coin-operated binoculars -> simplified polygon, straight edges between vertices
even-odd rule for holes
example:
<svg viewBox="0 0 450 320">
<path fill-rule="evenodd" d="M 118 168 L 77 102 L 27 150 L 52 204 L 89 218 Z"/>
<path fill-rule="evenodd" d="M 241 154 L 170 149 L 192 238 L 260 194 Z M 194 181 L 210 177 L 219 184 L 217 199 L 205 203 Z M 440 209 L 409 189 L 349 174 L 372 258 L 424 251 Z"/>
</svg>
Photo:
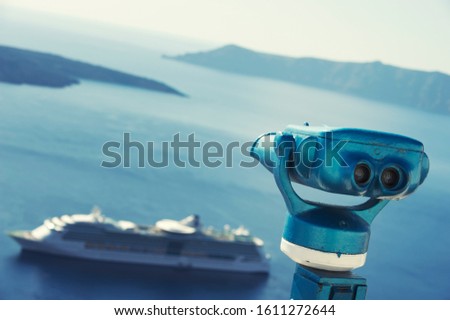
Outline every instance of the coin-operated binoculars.
<svg viewBox="0 0 450 320">
<path fill-rule="evenodd" d="M 351 270 L 363 266 L 366 259 L 370 234 L 370 225 L 376 216 L 389 200 L 401 199 L 409 195 L 424 181 L 429 169 L 429 161 L 423 146 L 419 141 L 400 135 L 360 129 L 317 127 L 310 127 L 306 122 L 304 126 L 289 126 L 282 132 L 270 133 L 260 136 L 252 146 L 251 155 L 255 158 L 274 175 L 276 183 L 285 201 L 288 211 L 280 247 L 282 252 L 298 264 L 293 279 L 291 299 L 364 299 L 367 288 L 365 279 L 352 274 Z M 302 199 L 292 187 L 292 182 L 333 193 L 368 197 L 367 201 L 361 204 L 352 206 L 340 206 L 321 203 Z"/>
</svg>

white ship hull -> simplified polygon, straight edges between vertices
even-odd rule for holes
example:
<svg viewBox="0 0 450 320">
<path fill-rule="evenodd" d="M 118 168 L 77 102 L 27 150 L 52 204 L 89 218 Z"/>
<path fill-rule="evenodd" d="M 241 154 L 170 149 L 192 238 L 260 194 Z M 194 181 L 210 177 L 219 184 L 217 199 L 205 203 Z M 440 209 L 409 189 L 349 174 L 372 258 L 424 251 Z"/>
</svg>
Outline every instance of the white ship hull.
<svg viewBox="0 0 450 320">
<path fill-rule="evenodd" d="M 213 270 L 252 273 L 269 273 L 269 263 L 268 259 L 261 261 L 246 261 L 241 257 L 231 260 L 186 256 L 122 251 L 91 248 L 87 248 L 83 242 L 67 241 L 53 237 L 51 241 L 40 241 L 33 239 L 29 231 L 17 231 L 9 235 L 18 242 L 24 250 L 39 252 L 55 255 L 71 257 L 91 260 L 113 262 L 175 267 L 182 268 L 208 269 Z"/>
</svg>

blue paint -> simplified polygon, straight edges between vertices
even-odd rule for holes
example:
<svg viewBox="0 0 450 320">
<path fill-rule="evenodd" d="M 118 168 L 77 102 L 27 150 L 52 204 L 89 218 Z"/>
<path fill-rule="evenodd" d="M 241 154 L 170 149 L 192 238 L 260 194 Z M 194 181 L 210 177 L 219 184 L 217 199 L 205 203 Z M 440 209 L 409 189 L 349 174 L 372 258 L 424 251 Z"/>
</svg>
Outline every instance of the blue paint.
<svg viewBox="0 0 450 320">
<path fill-rule="evenodd" d="M 338 273 L 325 271 L 306 267 L 297 264 L 293 279 L 293 285 L 291 291 L 291 298 L 298 300 L 309 300 L 313 299 L 322 300 L 362 300 L 366 297 L 367 288 L 366 279 L 362 277 L 355 275 L 350 272 L 342 272 Z"/>
<path fill-rule="evenodd" d="M 429 161 L 422 144 L 416 140 L 395 134 L 359 129 L 334 129 L 307 126 L 302 127 L 290 126 L 282 132 L 263 135 L 256 140 L 251 151 L 252 156 L 259 160 L 273 175 L 287 207 L 288 211 L 283 233 L 283 239 L 296 246 L 326 253 L 335 253 L 339 259 L 343 254 L 354 255 L 367 254 L 370 235 L 370 225 L 376 216 L 389 200 L 402 198 L 412 193 L 424 181 L 429 169 Z M 314 188 L 333 193 L 364 196 L 370 198 L 360 205 L 346 206 L 329 205 L 302 199 L 292 187 L 292 181 Z M 312 290 L 317 294 L 305 294 L 295 288 L 309 284 L 302 265 L 298 265 L 293 281 L 292 298 L 323 298 L 322 293 Z M 358 293 L 352 282 L 346 289 L 353 298 L 365 298 L 365 290 Z M 341 272 L 331 272 L 331 278 L 335 277 L 338 287 L 341 280 Z M 358 179 L 357 170 L 359 166 L 364 166 L 363 178 Z M 329 262 L 328 268 L 338 267 Z M 334 298 L 329 291 L 325 296 Z M 317 261 L 308 261 L 308 263 L 317 263 Z M 290 258 L 294 259 L 291 252 Z"/>
</svg>

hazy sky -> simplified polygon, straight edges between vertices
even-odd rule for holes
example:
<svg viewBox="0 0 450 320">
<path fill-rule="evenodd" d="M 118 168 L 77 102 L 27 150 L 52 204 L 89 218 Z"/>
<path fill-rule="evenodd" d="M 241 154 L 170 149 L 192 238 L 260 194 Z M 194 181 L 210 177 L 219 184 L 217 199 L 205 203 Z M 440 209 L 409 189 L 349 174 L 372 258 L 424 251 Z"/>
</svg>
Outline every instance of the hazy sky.
<svg viewBox="0 0 450 320">
<path fill-rule="evenodd" d="M 85 18 L 93 20 L 130 26 L 220 43 L 234 43 L 258 50 L 295 56 L 310 56 L 349 61 L 367 61 L 380 60 L 386 63 L 427 70 L 439 70 L 450 74 L 450 0 L 276 0 L 184 0 L 74 0 L 0 0 L 3 4 Z"/>
</svg>

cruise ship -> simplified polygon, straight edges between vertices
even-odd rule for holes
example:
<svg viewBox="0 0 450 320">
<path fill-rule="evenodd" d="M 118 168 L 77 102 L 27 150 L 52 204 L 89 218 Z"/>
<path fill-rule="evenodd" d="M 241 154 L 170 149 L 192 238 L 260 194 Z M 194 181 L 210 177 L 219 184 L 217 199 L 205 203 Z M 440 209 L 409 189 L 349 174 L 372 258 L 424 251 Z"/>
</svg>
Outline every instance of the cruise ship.
<svg viewBox="0 0 450 320">
<path fill-rule="evenodd" d="M 129 221 L 117 221 L 103 215 L 96 207 L 90 214 L 80 214 L 64 215 L 46 219 L 42 225 L 31 231 L 13 231 L 8 234 L 21 245 L 23 249 L 57 255 L 86 259 L 126 263 L 155 265 L 185 268 L 193 268 L 252 273 L 269 273 L 269 256 L 264 252 L 262 239 L 252 236 L 243 226 L 233 230 L 226 224 L 222 230 L 217 230 L 211 227 L 203 228 L 197 215 L 191 215 L 180 221 L 165 219 L 157 221 L 155 225 L 139 225 Z"/>
</svg>

